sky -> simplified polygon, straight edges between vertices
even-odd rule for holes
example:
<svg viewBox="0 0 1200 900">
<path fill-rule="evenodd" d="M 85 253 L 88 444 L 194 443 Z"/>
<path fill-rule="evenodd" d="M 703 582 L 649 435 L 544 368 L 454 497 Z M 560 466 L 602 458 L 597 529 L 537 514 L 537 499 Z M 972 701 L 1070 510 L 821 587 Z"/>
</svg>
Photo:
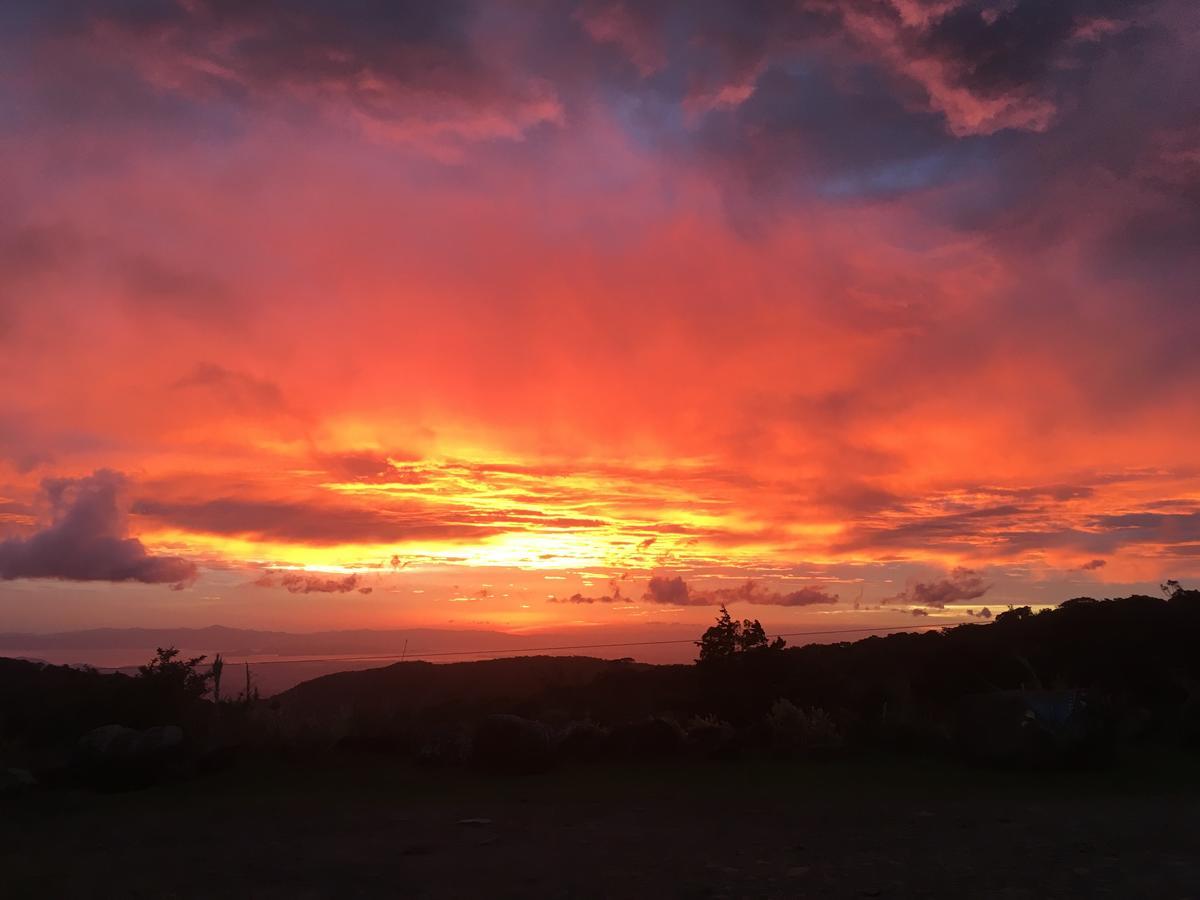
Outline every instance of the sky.
<svg viewBox="0 0 1200 900">
<path fill-rule="evenodd" d="M 1155 592 L 1163 579 L 1200 580 L 1200 6 L 1189 0 L 643 0 L 639 2 L 296 0 L 8 0 L 0 10 L 0 629 L 43 631 L 101 626 L 219 624 L 292 630 L 371 627 L 630 628 L 709 621 L 720 604 L 781 629 L 952 621 L 1075 597 Z"/>
</svg>

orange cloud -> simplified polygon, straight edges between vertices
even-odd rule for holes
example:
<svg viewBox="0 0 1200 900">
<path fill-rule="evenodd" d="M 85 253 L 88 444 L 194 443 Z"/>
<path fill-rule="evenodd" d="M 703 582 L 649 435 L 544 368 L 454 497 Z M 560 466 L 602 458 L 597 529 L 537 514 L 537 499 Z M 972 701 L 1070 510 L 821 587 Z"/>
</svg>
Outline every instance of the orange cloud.
<svg viewBox="0 0 1200 900">
<path fill-rule="evenodd" d="M 503 586 L 471 603 L 499 622 L 596 621 L 713 601 L 763 603 L 785 617 L 852 614 L 843 584 L 862 588 L 865 609 L 913 584 L 937 600 L 963 569 L 980 573 L 994 607 L 1027 592 L 1051 599 L 1200 573 L 1195 283 L 1200 279 L 1194 91 L 1161 92 L 1161 83 L 1193 84 L 1195 14 L 1167 1 L 1139 3 L 1136 17 L 1099 0 L 1008 4 L 983 16 L 975 4 L 952 2 L 583 4 L 539 11 L 472 3 L 352 15 L 323 0 L 305 0 L 287 21 L 203 1 L 160 12 L 36 11 L 2 32 L 22 116 L 0 122 L 6 179 L 0 241 L 0 531 L 12 573 L 54 570 L 28 562 L 41 480 L 128 472 L 129 519 L 94 532 L 119 542 L 132 581 L 163 564 L 284 616 L 332 594 L 369 623 L 403 615 L 434 622 L 469 577 Z M 237 591 L 268 568 L 302 586 L 370 582 L 373 591 Z M 645 604 L 605 585 L 621 577 L 670 579 Z"/>
</svg>

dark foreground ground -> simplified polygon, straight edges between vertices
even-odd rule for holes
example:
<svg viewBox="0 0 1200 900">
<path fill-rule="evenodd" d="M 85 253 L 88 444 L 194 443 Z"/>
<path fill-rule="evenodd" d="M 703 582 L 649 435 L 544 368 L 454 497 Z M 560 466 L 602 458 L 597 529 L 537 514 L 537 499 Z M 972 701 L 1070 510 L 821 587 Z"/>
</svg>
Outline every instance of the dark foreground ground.
<svg viewBox="0 0 1200 900">
<path fill-rule="evenodd" d="M 934 897 L 961 898 L 1087 897 L 1200 898 L 1200 783 L 1193 758 L 1142 757 L 1105 772 L 1023 775 L 916 762 L 689 764 L 564 769 L 545 775 L 510 778 L 408 768 L 376 758 L 339 758 L 314 766 L 245 765 L 222 775 L 117 795 L 56 789 L 0 802 L 0 896 L 61 898 L 646 897 Z"/>
</svg>

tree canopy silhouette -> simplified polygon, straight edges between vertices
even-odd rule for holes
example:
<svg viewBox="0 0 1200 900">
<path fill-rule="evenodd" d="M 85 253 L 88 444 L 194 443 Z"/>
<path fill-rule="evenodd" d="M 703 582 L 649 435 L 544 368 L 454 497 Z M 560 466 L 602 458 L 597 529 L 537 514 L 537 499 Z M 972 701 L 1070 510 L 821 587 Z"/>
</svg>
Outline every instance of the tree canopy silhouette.
<svg viewBox="0 0 1200 900">
<path fill-rule="evenodd" d="M 700 649 L 698 661 L 703 663 L 719 659 L 727 659 L 749 651 L 772 649 L 777 650 L 785 647 L 785 641 L 781 638 L 769 641 L 761 623 L 757 620 L 744 619 L 740 622 L 733 618 L 723 604 L 715 624 L 707 629 L 696 644 Z"/>
<path fill-rule="evenodd" d="M 202 665 L 207 656 L 201 656 L 190 659 L 179 659 L 180 652 L 176 647 L 157 648 L 155 657 L 146 665 L 138 666 L 139 677 L 157 699 L 170 707 L 181 708 L 202 698 L 208 690 L 208 682 L 213 676 L 211 672 L 199 672 L 198 667 Z"/>
</svg>

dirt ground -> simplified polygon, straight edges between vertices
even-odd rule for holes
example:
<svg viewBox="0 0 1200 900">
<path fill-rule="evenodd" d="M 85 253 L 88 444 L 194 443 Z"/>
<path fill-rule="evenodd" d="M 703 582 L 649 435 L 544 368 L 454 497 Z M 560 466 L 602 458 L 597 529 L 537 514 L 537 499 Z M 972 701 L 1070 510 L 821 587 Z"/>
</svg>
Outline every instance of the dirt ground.
<svg viewBox="0 0 1200 900">
<path fill-rule="evenodd" d="M 427 771 L 371 757 L 339 758 L 301 767 L 249 763 L 220 775 L 117 795 L 58 789 L 0 801 L 0 895 L 6 898 L 647 897 L 715 897 L 1200 898 L 1200 782 L 1192 759 L 1136 759 L 1107 772 L 1029 775 L 987 772 L 932 763 L 855 761 L 797 764 L 676 764 L 566 768 L 545 775 L 505 778 L 453 771 Z"/>
</svg>

